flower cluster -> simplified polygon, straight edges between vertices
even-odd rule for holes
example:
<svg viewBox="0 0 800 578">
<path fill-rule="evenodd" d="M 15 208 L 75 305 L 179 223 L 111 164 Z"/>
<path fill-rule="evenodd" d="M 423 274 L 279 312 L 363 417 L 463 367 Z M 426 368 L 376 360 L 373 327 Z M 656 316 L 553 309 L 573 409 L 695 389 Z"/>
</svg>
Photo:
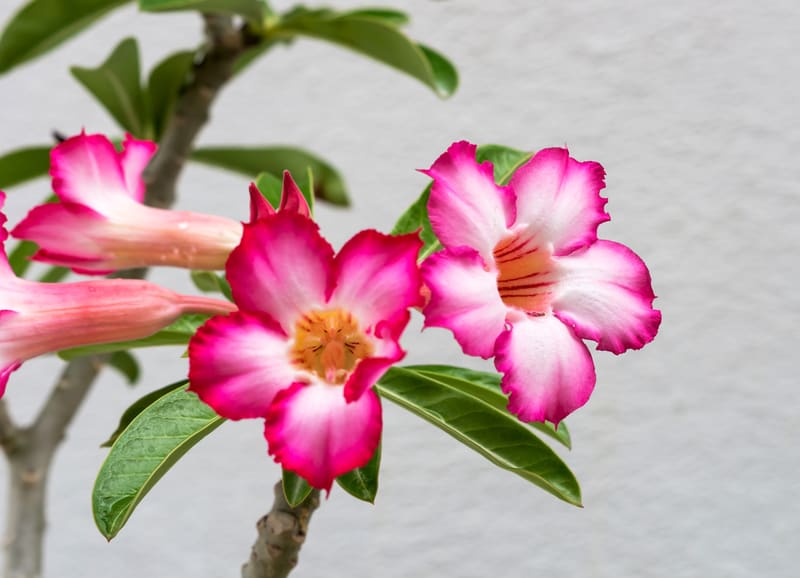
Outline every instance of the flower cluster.
<svg viewBox="0 0 800 578">
<path fill-rule="evenodd" d="M 641 259 L 623 244 L 597 239 L 598 226 L 609 219 L 601 193 L 605 173 L 598 163 L 575 161 L 564 148 L 544 149 L 516 170 L 508 185 L 496 184 L 491 163 L 477 163 L 475 144 L 456 142 L 424 172 L 434 180 L 427 208 L 431 225 L 443 248 L 418 265 L 421 242 L 417 234 L 389 236 L 370 229 L 357 233 L 337 253 L 321 235 L 303 195 L 286 172 L 278 211 L 251 185 L 251 219 L 243 224 L 212 216 L 150 208 L 141 204 L 144 187 L 142 172 L 155 150 L 154 144 L 127 138 L 120 154 L 104 136 L 80 134 L 55 147 L 52 154 L 53 187 L 61 202 L 37 207 L 11 232 L 15 237 L 35 241 L 40 247 L 35 259 L 94 274 L 138 266 L 162 265 L 225 270 L 235 304 L 179 295 L 143 281 L 102 280 L 52 286 L 16 279 L 2 253 L 0 272 L 0 394 L 11 371 L 27 358 L 75 345 L 129 339 L 154 332 L 188 310 L 214 314 L 189 341 L 189 388 L 224 418 L 264 418 L 269 453 L 286 469 L 296 472 L 317 488 L 330 489 L 334 478 L 369 462 L 381 438 L 381 403 L 372 386 L 405 354 L 399 342 L 413 308 L 421 308 L 427 325 L 450 329 L 466 354 L 493 359 L 509 399 L 508 410 L 523 420 L 557 423 L 587 401 L 595 385 L 594 364 L 583 339 L 596 341 L 598 349 L 617 353 L 641 347 L 653 339 L 660 324 L 648 271 Z"/>
</svg>

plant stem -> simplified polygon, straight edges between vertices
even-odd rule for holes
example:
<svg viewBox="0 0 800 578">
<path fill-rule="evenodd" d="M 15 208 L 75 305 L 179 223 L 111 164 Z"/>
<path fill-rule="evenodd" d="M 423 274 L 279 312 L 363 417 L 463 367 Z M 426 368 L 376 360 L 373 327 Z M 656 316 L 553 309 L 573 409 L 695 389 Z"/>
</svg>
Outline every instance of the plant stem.
<svg viewBox="0 0 800 578">
<path fill-rule="evenodd" d="M 314 489 L 303 502 L 295 507 L 291 507 L 285 499 L 282 484 L 279 480 L 274 487 L 275 498 L 272 508 L 268 514 L 257 522 L 258 537 L 252 548 L 250 559 L 242 567 L 241 578 L 285 578 L 297 564 L 299 552 L 305 540 L 311 516 L 320 504 L 320 492 Z"/>
<path fill-rule="evenodd" d="M 53 456 L 63 440 L 69 425 L 83 402 L 100 370 L 108 359 L 104 354 L 76 359 L 67 364 L 39 414 L 30 427 L 17 427 L 11 419 L 2 400 L 0 400 L 0 445 L 9 461 L 10 471 L 9 505 L 6 523 L 6 547 L 5 578 L 39 578 L 42 572 L 43 542 L 45 528 L 46 486 Z M 209 110 L 220 89 L 232 77 L 233 67 L 244 47 L 241 33 L 235 28 L 230 17 L 204 14 L 207 42 L 206 51 L 195 65 L 192 77 L 179 98 L 156 155 L 143 175 L 146 185 L 145 204 L 168 209 L 175 201 L 177 182 L 199 132 L 209 117 Z M 119 276 L 142 279 L 146 273 L 146 269 L 136 269 Z"/>
</svg>

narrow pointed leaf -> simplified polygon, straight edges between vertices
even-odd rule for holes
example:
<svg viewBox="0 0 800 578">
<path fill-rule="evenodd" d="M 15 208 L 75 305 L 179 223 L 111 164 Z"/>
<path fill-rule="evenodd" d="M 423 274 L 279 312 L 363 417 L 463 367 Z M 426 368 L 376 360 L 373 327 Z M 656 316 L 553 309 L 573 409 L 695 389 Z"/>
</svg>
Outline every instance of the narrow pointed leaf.
<svg viewBox="0 0 800 578">
<path fill-rule="evenodd" d="M 297 507 L 309 496 L 313 489 L 305 479 L 293 472 L 283 469 L 282 472 L 282 483 L 284 495 L 288 504 L 292 507 Z"/>
<path fill-rule="evenodd" d="M 481 400 L 503 411 L 507 411 L 508 398 L 502 391 L 500 384 L 502 376 L 498 374 L 478 371 L 465 368 L 442 365 L 415 365 L 406 368 L 441 381 Z M 556 429 L 551 422 L 528 422 L 530 427 L 557 441 L 571 450 L 571 438 L 565 422 L 561 421 Z"/>
<path fill-rule="evenodd" d="M 279 209 L 282 192 L 282 183 L 281 179 L 271 173 L 265 172 L 261 172 L 255 179 L 255 183 L 262 195 L 275 210 Z M 303 191 L 304 196 L 307 194 Z"/>
<path fill-rule="evenodd" d="M 193 394 L 182 389 L 178 389 L 158 399 L 138 414 L 117 438 L 99 472 L 92 495 L 92 502 L 95 522 L 101 533 L 110 540 L 121 530 L 136 507 L 162 476 L 191 448 L 225 421 Z"/>
<path fill-rule="evenodd" d="M 54 266 L 47 269 L 45 273 L 38 278 L 38 281 L 44 283 L 56 283 L 60 282 L 70 275 L 71 271 L 69 268 L 58 266 Z"/>
<path fill-rule="evenodd" d="M 348 206 L 349 202 L 345 184 L 340 174 L 329 164 L 310 152 L 298 148 L 272 146 L 274 147 L 221 147 L 196 149 L 191 156 L 193 160 L 242 174 L 253 180 L 262 172 L 267 172 L 280 179 L 284 170 L 289 170 L 302 190 L 307 191 L 310 183 L 306 172 L 310 169 L 313 175 L 314 194 L 316 198 L 341 206 Z"/>
<path fill-rule="evenodd" d="M 150 392 L 137 400 L 126 409 L 120 418 L 118 426 L 108 439 L 100 447 L 111 447 L 119 436 L 130 424 L 138 415 L 157 400 L 175 390 L 186 386 L 188 382 L 184 379 Z"/>
<path fill-rule="evenodd" d="M 153 129 L 154 140 L 158 141 L 166 128 L 166 126 L 182 88 L 187 83 L 193 64 L 195 55 L 194 51 L 182 51 L 168 57 L 155 66 L 151 72 L 148 80 L 147 91 L 150 119 Z"/>
<path fill-rule="evenodd" d="M 225 277 L 212 271 L 206 271 L 192 270 L 190 274 L 192 280 L 194 284 L 200 291 L 207 292 L 217 292 L 223 294 L 228 300 L 232 301 L 231 288 Z"/>
<path fill-rule="evenodd" d="M 310 9 L 299 7 L 286 14 L 279 22 L 269 29 L 269 33 L 281 36 L 303 35 L 334 43 L 372 58 L 408 74 L 427 85 L 441 97 L 449 97 L 456 89 L 458 81 L 455 69 L 442 55 L 416 43 L 403 34 L 398 27 L 399 20 L 398 13 L 391 11 L 372 10 L 367 12 L 360 10 L 349 12 L 337 12 L 327 9 Z"/>
<path fill-rule="evenodd" d="M 500 467 L 516 474 L 555 496 L 573 505 L 581 506 L 580 488 L 573 474 L 559 456 L 529 428 L 507 412 L 499 409 L 442 381 L 408 368 L 395 367 L 390 369 L 378 383 L 378 390 L 381 396 L 412 412 L 433 424 Z"/>
<path fill-rule="evenodd" d="M 381 445 L 378 445 L 370 461 L 364 466 L 350 471 L 336 478 L 337 484 L 351 495 L 363 501 L 374 503 L 378 488 L 378 483 L 381 455 Z"/>
<path fill-rule="evenodd" d="M 127 38 L 118 45 L 101 65 L 95 68 L 72 67 L 71 71 L 74 77 L 101 103 L 123 129 L 140 138 L 147 137 L 146 128 L 145 99 L 141 83 L 138 46 L 134 38 Z"/>
<path fill-rule="evenodd" d="M 46 176 L 49 170 L 50 162 L 50 153 L 51 147 L 41 146 L 15 150 L 0 157 L 0 189 L 6 189 L 35 178 Z"/>
<path fill-rule="evenodd" d="M 32 262 L 30 259 L 38 250 L 38 245 L 31 241 L 24 240 L 18 242 L 8 256 L 8 260 L 11 267 L 16 276 L 21 278 L 24 277 Z"/>
<path fill-rule="evenodd" d="M 6 72 L 14 67 L 43 54 L 80 32 L 111 11 L 129 2 L 131 0 L 32 0 L 16 13 L 7 24 L 0 37 L 0 73 Z"/>
<path fill-rule="evenodd" d="M 140 368 L 138 363 L 130 352 L 122 350 L 114 352 L 109 359 L 109 366 L 115 369 L 123 375 L 127 380 L 129 385 L 135 384 L 138 380 L 140 376 Z"/>
<path fill-rule="evenodd" d="M 239 14 L 257 22 L 261 21 L 265 16 L 265 6 L 263 0 L 139 0 L 140 10 L 157 12 L 162 11 L 195 10 L 201 12 L 218 12 L 232 14 Z"/>
<path fill-rule="evenodd" d="M 406 13 L 396 10 L 388 8 L 365 8 L 349 11 L 347 14 L 351 17 L 372 18 L 394 26 L 403 26 L 409 24 L 410 20 Z"/>
</svg>

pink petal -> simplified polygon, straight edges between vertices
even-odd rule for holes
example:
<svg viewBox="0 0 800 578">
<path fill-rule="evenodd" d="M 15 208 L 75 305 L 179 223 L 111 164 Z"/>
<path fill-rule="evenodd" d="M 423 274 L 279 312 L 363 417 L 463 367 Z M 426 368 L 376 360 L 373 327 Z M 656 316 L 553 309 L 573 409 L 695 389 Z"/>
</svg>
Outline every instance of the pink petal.
<svg viewBox="0 0 800 578">
<path fill-rule="evenodd" d="M 372 357 L 361 360 L 355 367 L 344 386 L 344 395 L 346 400 L 350 402 L 358 399 L 379 380 L 390 367 L 405 357 L 405 353 L 400 346 L 397 340 L 402 333 L 410 318 L 410 312 L 406 311 L 392 321 L 378 324 L 373 336 L 373 343 L 375 350 Z"/>
<path fill-rule="evenodd" d="M 269 444 L 269 453 L 285 468 L 295 472 L 315 487 L 329 491 L 334 478 L 355 468 L 363 466 L 370 460 L 380 440 L 382 426 L 381 405 L 375 392 L 368 391 L 357 400 L 348 403 L 343 396 L 341 387 L 318 384 L 309 385 L 296 383 L 289 388 L 278 393 L 266 418 L 265 436 Z"/>
<path fill-rule="evenodd" d="M 20 367 L 21 363 L 15 361 L 7 363 L 4 366 L 0 367 L 0 399 L 4 395 L 10 374 L 14 371 Z"/>
<path fill-rule="evenodd" d="M 367 330 L 384 320 L 392 319 L 410 307 L 422 304 L 421 290 L 422 280 L 417 264 L 417 256 L 422 244 L 417 234 L 394 236 L 385 235 L 373 230 L 363 230 L 347 242 L 335 258 L 334 269 L 335 287 L 330 298 L 331 305 L 341 307 L 352 313 L 358 321 L 362 329 Z"/>
<path fill-rule="evenodd" d="M 510 183 L 517 197 L 517 223 L 529 225 L 540 241 L 553 243 L 555 255 L 564 255 L 579 247 L 590 244 L 596 240 L 598 225 L 610 219 L 603 208 L 607 200 L 599 195 L 600 190 L 605 187 L 604 179 L 605 173 L 601 165 L 594 162 L 579 162 L 569 156 L 567 149 L 552 148 L 542 150 L 516 171 Z"/>
<path fill-rule="evenodd" d="M 652 308 L 654 298 L 649 271 L 643 261 L 632 251 L 624 245 L 610 241 L 600 240 L 584 250 L 556 259 L 562 278 L 557 296 L 552 302 L 553 311 L 563 322 L 572 327 L 580 337 L 598 342 L 598 349 L 611 351 L 618 355 L 628 349 L 639 349 L 654 339 L 661 321 L 661 312 Z"/>
<path fill-rule="evenodd" d="M 434 179 L 428 203 L 429 216 L 434 232 L 445 247 L 454 248 L 462 246 L 475 248 L 486 262 L 490 261 L 493 248 L 507 234 L 507 228 L 515 221 L 514 194 L 508 187 L 497 186 L 494 180 L 492 163 L 486 162 L 478 164 L 475 157 L 476 145 L 462 141 L 453 144 L 437 159 L 429 170 L 423 172 Z"/>
<path fill-rule="evenodd" d="M 51 166 L 50 173 L 53 179 L 53 190 L 63 202 L 72 202 L 89 206 L 99 213 L 106 215 L 113 212 L 119 199 L 129 200 L 130 196 L 119 157 L 112 143 L 103 135 L 88 135 L 82 133 L 57 145 L 51 152 Z"/>
<path fill-rule="evenodd" d="M 277 392 L 290 386 L 297 378 L 299 372 L 291 365 L 289 340 L 275 321 L 265 315 L 247 312 L 236 312 L 226 316 L 218 316 L 211 319 L 198 330 L 189 343 L 189 368 L 190 389 L 221 416 L 231 419 L 264 417 Z"/>
<path fill-rule="evenodd" d="M 326 302 L 326 292 L 333 269 L 333 249 L 320 235 L 316 223 L 296 213 L 280 212 L 275 215 L 266 217 L 253 224 L 246 224 L 240 245 L 231 253 L 226 266 L 227 277 L 231 285 L 234 301 L 244 310 L 264 312 L 277 321 L 286 333 L 290 333 L 298 316 L 308 311 L 321 308 Z"/>
<path fill-rule="evenodd" d="M 546 315 L 521 319 L 513 323 L 510 330 L 504 332 L 497 340 L 496 368 L 504 374 L 501 386 L 503 391 L 510 394 L 508 410 L 524 421 L 549 421 L 556 425 L 565 417 L 588 401 L 595 384 L 595 372 L 591 356 L 585 345 L 573 333 L 570 329 L 553 316 Z"/>
<path fill-rule="evenodd" d="M 290 171 L 286 170 L 283 173 L 283 178 L 281 200 L 279 210 L 284 211 L 294 212 L 310 218 L 311 216 L 311 211 L 307 201 L 291 176 Z"/>
<path fill-rule="evenodd" d="M 447 250 L 434 254 L 423 262 L 422 269 L 424 280 L 432 295 L 424 311 L 426 327 L 435 326 L 450 329 L 466 354 L 488 358 L 494 354 L 496 339 L 503 331 L 508 310 L 498 294 L 496 273 L 487 271 L 479 254 L 471 249 L 462 248 L 454 250 Z"/>
<path fill-rule="evenodd" d="M 156 142 L 137 140 L 127 134 L 123 143 L 123 151 L 120 156 L 120 161 L 123 171 L 124 178 L 129 195 L 132 199 L 140 203 L 143 203 L 145 192 L 145 184 L 142 178 L 142 174 L 153 156 L 156 152 L 157 148 Z"/>
<path fill-rule="evenodd" d="M 254 223 L 258 220 L 262 218 L 276 213 L 275 209 L 267 201 L 255 183 L 250 183 L 249 189 L 250 199 L 250 223 Z"/>
</svg>

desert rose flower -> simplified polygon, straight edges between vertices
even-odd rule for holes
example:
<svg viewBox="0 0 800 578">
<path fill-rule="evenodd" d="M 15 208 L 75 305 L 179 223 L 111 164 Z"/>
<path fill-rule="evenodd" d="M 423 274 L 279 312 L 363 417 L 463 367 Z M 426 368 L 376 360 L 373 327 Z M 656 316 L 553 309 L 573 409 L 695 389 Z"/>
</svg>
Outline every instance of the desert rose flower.
<svg viewBox="0 0 800 578">
<path fill-rule="evenodd" d="M 265 435 L 271 455 L 286 469 L 296 472 L 315 487 L 329 490 L 335 477 L 368 463 L 379 442 L 382 426 L 380 401 L 371 387 L 390 366 L 405 356 L 398 340 L 409 319 L 409 307 L 420 305 L 421 278 L 415 261 L 422 242 L 414 235 L 392 237 L 368 230 L 355 235 L 336 255 L 313 221 L 297 213 L 285 211 L 263 216 L 245 226 L 241 243 L 232 253 L 225 269 L 239 312 L 213 318 L 198 330 L 189 345 L 190 389 L 222 416 L 232 419 L 265 418 Z"/>
<path fill-rule="evenodd" d="M 35 241 L 41 248 L 33 258 L 39 261 L 64 266 L 84 274 L 106 274 L 115 270 L 158 265 L 210 270 L 222 269 L 231 250 L 238 244 L 242 230 L 242 223 L 221 217 L 191 212 L 166 210 L 142 205 L 145 189 L 142 173 L 156 150 L 155 143 L 126 137 L 120 153 L 104 135 L 82 133 L 57 145 L 51 152 L 51 171 L 53 190 L 62 202 L 37 206 L 12 232 L 13 237 Z"/>
<path fill-rule="evenodd" d="M 596 162 L 578 162 L 563 148 L 544 149 L 515 171 L 508 187 L 496 185 L 491 162 L 476 163 L 476 146 L 463 141 L 453 144 L 425 173 L 434 179 L 428 206 L 432 227 L 445 249 L 427 259 L 421 267 L 431 297 L 424 310 L 426 326 L 450 328 L 466 354 L 495 359 L 495 367 L 504 374 L 501 387 L 510 395 L 509 410 L 523 420 L 557 423 L 588 400 L 595 384 L 594 364 L 583 339 L 597 341 L 597 348 L 617 354 L 644 346 L 654 338 L 661 320 L 661 312 L 654 309 L 650 275 L 643 261 L 625 245 L 596 238 L 598 225 L 609 219 L 599 192 L 604 186 L 604 169 Z"/>
<path fill-rule="evenodd" d="M 25 361 L 42 354 L 79 346 L 144 338 L 173 322 L 181 315 L 187 313 L 219 314 L 236 310 L 235 306 L 227 301 L 178 294 L 146 281 L 115 279 L 55 284 L 31 282 L 16 277 L 9 265 L 3 245 L 8 235 L 3 227 L 6 216 L 0 211 L 0 397 L 4 392 L 10 374 Z M 0 191 L 0 210 L 5 202 L 5 194 Z"/>
</svg>

